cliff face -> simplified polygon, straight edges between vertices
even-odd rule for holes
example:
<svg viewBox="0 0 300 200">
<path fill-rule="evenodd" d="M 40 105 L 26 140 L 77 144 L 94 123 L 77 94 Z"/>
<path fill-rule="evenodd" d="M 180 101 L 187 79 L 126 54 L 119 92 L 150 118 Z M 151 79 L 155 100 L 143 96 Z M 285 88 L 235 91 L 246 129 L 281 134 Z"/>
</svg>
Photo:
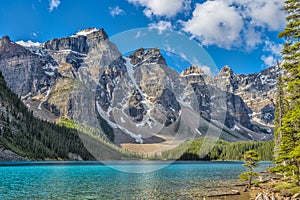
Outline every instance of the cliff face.
<svg viewBox="0 0 300 200">
<path fill-rule="evenodd" d="M 9 37 L 6 36 L 1 39 L 0 46 L 0 69 L 9 87 L 19 95 L 22 96 L 30 93 L 37 94 L 45 92 L 49 87 L 55 83 L 55 78 L 58 74 L 47 68 L 57 63 L 49 57 L 45 58 L 33 53 L 28 49 L 10 41 Z"/>
<path fill-rule="evenodd" d="M 248 108 L 247 109 L 248 114 L 251 121 L 256 124 L 257 123 L 265 125 L 272 125 L 274 118 L 275 103 L 276 93 L 276 82 L 277 72 L 275 67 L 270 67 L 258 73 L 246 75 L 240 74 L 234 74 L 232 70 L 227 66 L 225 66 L 218 75 L 210 79 L 207 79 L 207 83 L 208 82 L 223 90 L 231 93 L 240 97 Z"/>
<path fill-rule="evenodd" d="M 0 41 L 0 68 L 9 87 L 22 98 L 24 102 L 37 116 L 49 120 L 54 120 L 63 116 L 97 127 L 104 125 L 117 134 L 121 131 L 132 137 L 138 142 L 143 142 L 143 132 L 149 133 L 153 130 L 163 132 L 177 132 L 183 126 L 185 131 L 197 132 L 198 128 L 211 123 L 217 130 L 223 130 L 231 136 L 222 137 L 230 141 L 243 140 L 264 140 L 272 138 L 272 124 L 274 117 L 274 105 L 276 78 L 276 70 L 271 67 L 257 74 L 243 75 L 236 74 L 227 66 L 222 69 L 219 74 L 213 77 L 208 77 L 198 66 L 192 66 L 180 73 L 170 68 L 161 54 L 159 49 L 139 49 L 126 57 L 122 56 L 115 45 L 109 41 L 108 37 L 103 29 L 85 29 L 69 37 L 50 40 L 39 46 L 23 47 L 13 42 L 7 37 L 3 37 Z M 197 116 L 194 120 L 191 116 Z"/>
</svg>

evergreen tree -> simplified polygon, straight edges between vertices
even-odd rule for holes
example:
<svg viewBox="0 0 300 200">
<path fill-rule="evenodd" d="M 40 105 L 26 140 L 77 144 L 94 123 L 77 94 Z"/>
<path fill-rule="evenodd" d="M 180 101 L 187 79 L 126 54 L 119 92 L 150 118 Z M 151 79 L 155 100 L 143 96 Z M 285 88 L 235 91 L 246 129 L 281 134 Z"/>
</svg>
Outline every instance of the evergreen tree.
<svg viewBox="0 0 300 200">
<path fill-rule="evenodd" d="M 283 66 L 285 73 L 285 77 L 279 79 L 279 104 L 277 107 L 277 116 L 275 132 L 275 136 L 278 151 L 275 153 L 277 166 L 277 170 L 288 176 L 293 176 L 297 184 L 300 185 L 300 107 L 300 66 L 299 62 L 300 58 L 300 4 L 299 0 L 286 0 L 284 9 L 287 14 L 287 24 L 284 30 L 278 36 L 285 39 L 285 43 L 282 48 L 283 60 Z"/>
<path fill-rule="evenodd" d="M 248 171 L 243 173 L 240 175 L 240 179 L 248 181 L 248 186 L 249 190 L 252 184 L 252 178 L 259 175 L 255 172 L 253 172 L 254 167 L 256 167 L 258 166 L 259 156 L 257 152 L 253 150 L 248 150 L 244 155 L 244 159 L 245 163 L 242 165 L 248 168 Z"/>
</svg>

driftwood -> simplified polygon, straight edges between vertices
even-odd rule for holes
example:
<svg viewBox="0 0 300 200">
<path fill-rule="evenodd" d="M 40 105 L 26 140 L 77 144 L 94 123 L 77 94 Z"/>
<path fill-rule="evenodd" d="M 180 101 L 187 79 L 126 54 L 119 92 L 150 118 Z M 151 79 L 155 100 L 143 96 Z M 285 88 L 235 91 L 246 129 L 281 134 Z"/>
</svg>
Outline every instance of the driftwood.
<svg viewBox="0 0 300 200">
<path fill-rule="evenodd" d="M 212 193 L 205 195 L 208 197 L 219 197 L 233 195 L 240 195 L 240 192 L 237 190 L 228 190 L 230 191 L 218 192 L 210 192 Z"/>
</svg>

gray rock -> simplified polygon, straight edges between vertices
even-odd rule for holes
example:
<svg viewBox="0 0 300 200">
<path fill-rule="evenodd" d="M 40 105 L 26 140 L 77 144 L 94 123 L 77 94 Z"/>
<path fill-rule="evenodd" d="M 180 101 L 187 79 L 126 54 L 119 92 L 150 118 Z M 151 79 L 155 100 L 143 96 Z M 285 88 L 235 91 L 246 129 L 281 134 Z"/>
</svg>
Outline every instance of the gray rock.
<svg viewBox="0 0 300 200">
<path fill-rule="evenodd" d="M 17 154 L 9 150 L 1 149 L 0 150 L 0 161 L 25 161 L 26 159 L 24 157 L 20 156 Z"/>
</svg>

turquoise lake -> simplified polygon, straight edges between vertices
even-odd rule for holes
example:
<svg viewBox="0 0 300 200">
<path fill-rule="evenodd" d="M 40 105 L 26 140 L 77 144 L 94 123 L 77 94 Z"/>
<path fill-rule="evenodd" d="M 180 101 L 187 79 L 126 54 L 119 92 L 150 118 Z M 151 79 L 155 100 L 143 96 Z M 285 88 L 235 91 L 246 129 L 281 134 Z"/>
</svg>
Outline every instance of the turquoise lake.
<svg viewBox="0 0 300 200">
<path fill-rule="evenodd" d="M 220 184 L 227 184 L 230 180 L 238 178 L 239 174 L 245 170 L 241 162 L 176 162 L 170 165 L 165 166 L 161 162 L 138 163 L 130 164 L 120 161 L 112 165 L 112 167 L 93 162 L 88 163 L 52 162 L 32 163 L 24 163 L 20 165 L 17 163 L 12 166 L 12 163 L 4 163 L 0 164 L 0 199 L 101 199 L 184 199 L 184 192 L 192 190 L 203 190 L 209 187 L 215 187 Z M 161 168 L 161 169 L 146 173 L 129 173 L 116 170 L 116 168 L 122 170 L 143 171 L 143 169 L 155 168 Z M 258 171 L 264 171 L 271 163 L 265 162 L 260 164 Z"/>
</svg>

